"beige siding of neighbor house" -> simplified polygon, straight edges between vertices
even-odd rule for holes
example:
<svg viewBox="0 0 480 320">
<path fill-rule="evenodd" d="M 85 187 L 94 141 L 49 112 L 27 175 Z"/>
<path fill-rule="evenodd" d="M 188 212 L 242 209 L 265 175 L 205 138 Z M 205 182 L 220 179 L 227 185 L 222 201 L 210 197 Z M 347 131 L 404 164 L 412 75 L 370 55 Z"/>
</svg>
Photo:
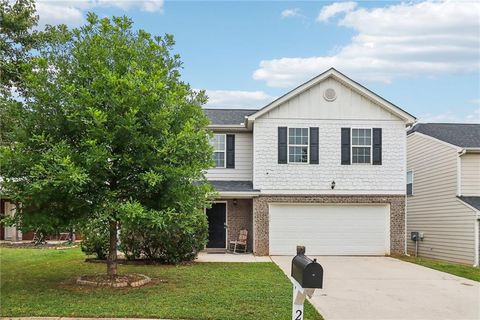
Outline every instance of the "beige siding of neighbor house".
<svg viewBox="0 0 480 320">
<path fill-rule="evenodd" d="M 457 198 L 457 189 L 458 153 L 456 148 L 436 140 L 415 133 L 407 137 L 407 170 L 413 170 L 414 174 L 413 185 L 413 196 L 407 196 L 407 250 L 409 254 L 415 254 L 415 243 L 410 240 L 410 231 L 424 232 L 424 240 L 419 242 L 419 256 L 475 265 L 475 227 L 476 219 L 474 211 L 463 204 Z"/>
<path fill-rule="evenodd" d="M 206 171 L 206 178 L 209 180 L 223 180 L 221 181 L 229 180 L 252 181 L 253 171 L 253 140 L 251 132 L 220 132 L 218 133 L 235 134 L 235 168 L 212 168 Z"/>
<path fill-rule="evenodd" d="M 461 195 L 466 196 L 480 196 L 480 154 L 465 154 L 460 157 L 461 161 Z"/>
</svg>

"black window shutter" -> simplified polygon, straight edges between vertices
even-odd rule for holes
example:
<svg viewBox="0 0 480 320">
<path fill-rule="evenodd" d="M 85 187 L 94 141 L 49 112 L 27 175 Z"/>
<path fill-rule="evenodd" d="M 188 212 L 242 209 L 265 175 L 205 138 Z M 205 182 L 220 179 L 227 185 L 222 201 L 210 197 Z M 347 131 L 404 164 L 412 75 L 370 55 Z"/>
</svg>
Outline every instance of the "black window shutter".
<svg viewBox="0 0 480 320">
<path fill-rule="evenodd" d="M 373 155 L 372 164 L 375 165 L 381 165 L 382 163 L 382 129 L 380 128 L 373 128 Z"/>
<path fill-rule="evenodd" d="M 350 165 L 350 133 L 350 128 L 341 128 L 341 164 L 344 165 Z"/>
<path fill-rule="evenodd" d="M 226 153 L 227 151 L 226 158 L 226 168 L 235 168 L 235 135 L 231 134 L 227 134 L 229 135 L 226 135 Z"/>
<path fill-rule="evenodd" d="M 317 127 L 311 127 L 310 130 L 310 164 L 319 164 L 319 128 Z"/>
<path fill-rule="evenodd" d="M 287 127 L 278 127 L 278 163 L 281 164 L 286 164 L 287 162 Z"/>
</svg>

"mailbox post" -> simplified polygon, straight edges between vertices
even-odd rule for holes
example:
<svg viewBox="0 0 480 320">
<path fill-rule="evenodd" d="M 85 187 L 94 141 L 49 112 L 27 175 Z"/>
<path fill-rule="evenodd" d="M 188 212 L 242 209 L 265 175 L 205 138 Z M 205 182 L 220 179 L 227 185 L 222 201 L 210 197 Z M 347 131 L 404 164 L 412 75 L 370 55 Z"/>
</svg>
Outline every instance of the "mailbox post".
<svg viewBox="0 0 480 320">
<path fill-rule="evenodd" d="M 305 254 L 305 247 L 301 246 L 297 246 L 297 255 L 293 258 L 292 263 L 291 274 L 293 286 L 293 297 L 292 316 L 292 320 L 304 320 L 304 302 L 306 297 L 312 297 L 315 289 L 323 287 L 323 268 L 315 259 L 313 260 L 303 254 Z"/>
</svg>

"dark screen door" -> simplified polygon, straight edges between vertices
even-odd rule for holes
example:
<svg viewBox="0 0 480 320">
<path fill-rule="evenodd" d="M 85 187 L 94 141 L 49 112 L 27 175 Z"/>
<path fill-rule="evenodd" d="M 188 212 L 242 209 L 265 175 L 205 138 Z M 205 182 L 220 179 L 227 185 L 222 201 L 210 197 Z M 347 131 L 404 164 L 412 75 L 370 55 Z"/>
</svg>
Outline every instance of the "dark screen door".
<svg viewBox="0 0 480 320">
<path fill-rule="evenodd" d="M 214 203 L 211 208 L 207 209 L 206 212 L 208 220 L 209 228 L 209 236 L 207 246 L 207 248 L 226 248 L 226 230 L 225 226 L 226 220 L 226 203 Z"/>
</svg>

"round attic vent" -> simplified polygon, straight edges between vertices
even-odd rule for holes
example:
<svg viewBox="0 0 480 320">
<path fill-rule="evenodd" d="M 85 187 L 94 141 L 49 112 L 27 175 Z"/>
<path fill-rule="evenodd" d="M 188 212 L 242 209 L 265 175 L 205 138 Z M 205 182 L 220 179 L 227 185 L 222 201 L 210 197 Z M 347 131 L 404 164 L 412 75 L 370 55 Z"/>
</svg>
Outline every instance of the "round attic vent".
<svg viewBox="0 0 480 320">
<path fill-rule="evenodd" d="M 326 101 L 334 101 L 336 98 L 337 97 L 336 92 L 333 88 L 329 88 L 324 91 L 324 97 Z"/>
</svg>

